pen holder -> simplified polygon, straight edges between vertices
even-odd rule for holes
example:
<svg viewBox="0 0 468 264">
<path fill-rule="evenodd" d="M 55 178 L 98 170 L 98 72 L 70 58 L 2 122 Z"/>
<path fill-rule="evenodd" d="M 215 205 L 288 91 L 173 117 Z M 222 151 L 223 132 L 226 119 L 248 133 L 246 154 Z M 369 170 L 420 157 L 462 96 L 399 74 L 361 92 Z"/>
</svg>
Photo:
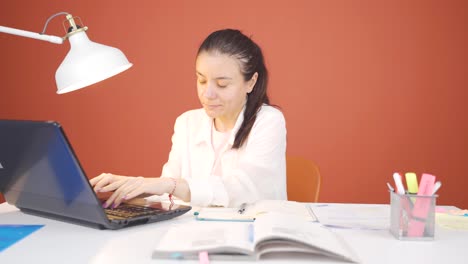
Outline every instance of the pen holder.
<svg viewBox="0 0 468 264">
<path fill-rule="evenodd" d="M 390 222 L 390 232 L 399 240 L 434 240 L 435 218 L 435 211 L 437 195 L 430 196 L 414 195 L 404 194 L 406 195 L 401 195 L 394 192 L 390 192 L 390 205 L 391 209 Z"/>
</svg>

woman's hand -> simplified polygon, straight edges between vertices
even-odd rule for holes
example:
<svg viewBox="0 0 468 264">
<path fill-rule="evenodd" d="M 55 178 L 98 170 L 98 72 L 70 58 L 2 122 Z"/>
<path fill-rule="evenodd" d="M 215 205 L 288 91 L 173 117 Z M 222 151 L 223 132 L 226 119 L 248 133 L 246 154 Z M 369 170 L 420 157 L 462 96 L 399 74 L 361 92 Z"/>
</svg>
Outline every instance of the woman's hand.
<svg viewBox="0 0 468 264">
<path fill-rule="evenodd" d="M 104 209 L 110 206 L 113 208 L 117 207 L 122 201 L 131 199 L 143 193 L 161 195 L 169 191 L 171 187 L 166 180 L 159 178 L 149 178 L 113 175 L 109 173 L 104 173 L 90 180 L 90 184 L 94 187 L 94 192 L 109 192 L 113 191 L 113 193 L 103 205 Z"/>
</svg>

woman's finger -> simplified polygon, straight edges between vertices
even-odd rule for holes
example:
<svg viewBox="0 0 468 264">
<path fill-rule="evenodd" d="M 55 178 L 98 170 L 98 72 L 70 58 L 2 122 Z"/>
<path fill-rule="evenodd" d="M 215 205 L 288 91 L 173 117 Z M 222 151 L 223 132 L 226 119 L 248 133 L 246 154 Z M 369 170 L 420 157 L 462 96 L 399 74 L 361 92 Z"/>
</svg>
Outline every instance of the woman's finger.
<svg viewBox="0 0 468 264">
<path fill-rule="evenodd" d="M 112 193 L 112 194 L 103 205 L 104 208 L 108 208 L 110 206 L 113 208 L 115 208 L 114 204 L 115 200 L 118 195 L 118 190 Z"/>
<path fill-rule="evenodd" d="M 129 200 L 134 198 L 141 194 L 145 193 L 145 186 L 141 185 L 139 187 L 134 189 L 130 192 L 125 195 L 124 198 L 125 200 Z"/>
<path fill-rule="evenodd" d="M 101 174 L 91 179 L 89 180 L 91 181 L 89 181 L 92 186 L 93 186 L 98 182 L 104 177 L 108 174 L 106 173 L 101 173 Z"/>
<path fill-rule="evenodd" d="M 129 187 L 125 189 L 124 193 L 121 197 L 122 200 L 128 200 L 133 198 L 145 192 L 146 183 L 146 179 L 142 177 L 138 177 L 131 186 L 127 186 Z"/>
<path fill-rule="evenodd" d="M 123 179 L 114 180 L 109 182 L 105 182 L 107 183 L 102 186 L 104 187 L 99 188 L 98 191 L 101 192 L 108 192 L 113 191 L 118 189 L 127 182 L 127 179 L 123 178 Z"/>
<path fill-rule="evenodd" d="M 106 186 L 101 189 L 102 192 L 115 190 L 103 206 L 106 208 L 110 206 L 114 208 L 118 206 L 122 201 L 124 196 L 130 191 L 142 184 L 143 180 L 143 177 L 122 177 L 122 179 L 116 182 L 110 184 Z"/>
<path fill-rule="evenodd" d="M 114 206 L 118 206 L 123 201 L 127 199 L 128 194 L 136 189 L 139 189 L 143 184 L 144 186 L 144 178 L 142 177 L 136 177 L 128 181 L 117 190 L 115 198 L 113 202 Z"/>
<path fill-rule="evenodd" d="M 119 178 L 117 178 L 117 176 L 110 174 L 106 173 L 101 175 L 97 177 L 100 177 L 94 181 L 93 180 L 94 186 L 94 191 L 97 192 L 101 191 L 102 190 L 100 189 Z"/>
</svg>

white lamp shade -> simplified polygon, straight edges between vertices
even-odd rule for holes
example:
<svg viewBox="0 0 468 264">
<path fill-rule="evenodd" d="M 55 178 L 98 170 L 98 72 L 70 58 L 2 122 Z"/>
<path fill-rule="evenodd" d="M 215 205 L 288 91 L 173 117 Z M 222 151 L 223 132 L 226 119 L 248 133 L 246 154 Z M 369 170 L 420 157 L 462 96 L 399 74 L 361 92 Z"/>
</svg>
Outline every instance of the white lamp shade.
<svg viewBox="0 0 468 264">
<path fill-rule="evenodd" d="M 106 79 L 126 70 L 132 66 L 126 57 L 119 49 L 90 41 L 85 32 L 83 31 L 74 34 L 69 37 L 71 48 L 67 55 L 57 70 L 56 75 L 57 93 L 60 94 L 76 90 L 90 85 Z"/>
</svg>

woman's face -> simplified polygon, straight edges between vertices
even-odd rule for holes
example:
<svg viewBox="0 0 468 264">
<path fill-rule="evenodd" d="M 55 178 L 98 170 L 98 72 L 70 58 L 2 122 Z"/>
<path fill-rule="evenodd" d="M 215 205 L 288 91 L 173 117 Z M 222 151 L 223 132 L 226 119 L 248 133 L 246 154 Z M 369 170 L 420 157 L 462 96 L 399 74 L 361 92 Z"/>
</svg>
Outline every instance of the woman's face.
<svg viewBox="0 0 468 264">
<path fill-rule="evenodd" d="M 255 73 L 251 80 L 245 81 L 240 69 L 240 62 L 236 59 L 227 55 L 216 53 L 201 52 L 198 56 L 196 62 L 197 87 L 199 100 L 208 115 L 218 121 L 232 123 L 233 126 L 246 101 L 246 95 L 251 92 L 256 81 L 257 75 Z"/>
</svg>

